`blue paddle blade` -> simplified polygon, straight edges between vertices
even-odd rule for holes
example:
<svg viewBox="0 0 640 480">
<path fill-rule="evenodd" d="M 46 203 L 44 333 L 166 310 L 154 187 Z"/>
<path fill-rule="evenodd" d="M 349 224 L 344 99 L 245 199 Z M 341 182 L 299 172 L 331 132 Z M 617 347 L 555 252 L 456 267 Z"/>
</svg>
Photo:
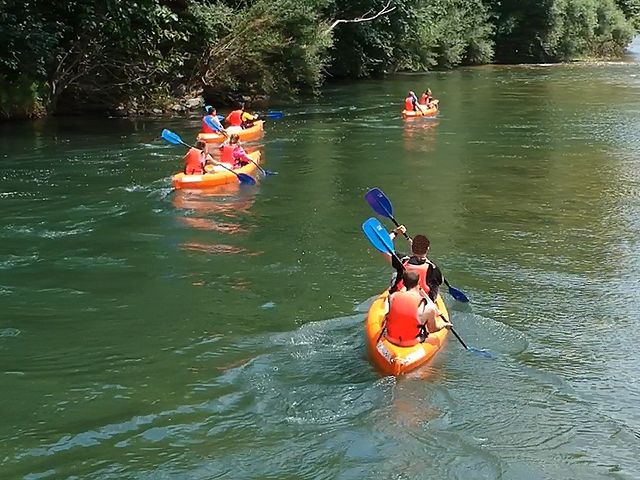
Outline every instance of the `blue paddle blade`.
<svg viewBox="0 0 640 480">
<path fill-rule="evenodd" d="M 487 350 L 483 349 L 479 349 L 474 347 L 468 347 L 468 351 L 483 357 L 492 359 L 496 356 L 491 352 Z"/>
<path fill-rule="evenodd" d="M 219 114 L 217 116 L 218 120 L 222 121 L 221 122 L 225 120 L 225 117 L 223 115 Z"/>
<path fill-rule="evenodd" d="M 464 292 L 450 285 L 448 285 L 449 290 L 448 290 L 450 295 L 456 300 L 464 303 L 468 303 L 469 299 Z"/>
<path fill-rule="evenodd" d="M 370 218 L 362 224 L 362 229 L 365 235 L 369 240 L 372 245 L 382 253 L 391 254 L 394 250 L 392 241 L 389 234 L 376 218 Z"/>
<path fill-rule="evenodd" d="M 167 129 L 164 129 L 161 134 L 162 138 L 166 140 L 168 142 L 174 145 L 179 145 L 183 144 L 181 137 Z"/>
<path fill-rule="evenodd" d="M 220 131 L 220 129 L 218 125 L 214 123 L 211 117 L 209 116 L 205 116 L 204 118 L 204 122 L 212 129 L 216 131 Z"/>
<path fill-rule="evenodd" d="M 368 191 L 365 195 L 366 200 L 374 211 L 378 214 L 385 217 L 390 218 L 393 216 L 393 207 L 390 201 L 381 190 L 377 188 L 373 188 Z"/>
<path fill-rule="evenodd" d="M 284 117 L 284 113 L 280 111 L 269 111 L 266 115 L 267 118 L 274 119 L 281 119 Z"/>
<path fill-rule="evenodd" d="M 255 179 L 249 175 L 242 173 L 238 173 L 236 174 L 240 183 L 244 185 L 255 185 L 256 183 Z"/>
</svg>

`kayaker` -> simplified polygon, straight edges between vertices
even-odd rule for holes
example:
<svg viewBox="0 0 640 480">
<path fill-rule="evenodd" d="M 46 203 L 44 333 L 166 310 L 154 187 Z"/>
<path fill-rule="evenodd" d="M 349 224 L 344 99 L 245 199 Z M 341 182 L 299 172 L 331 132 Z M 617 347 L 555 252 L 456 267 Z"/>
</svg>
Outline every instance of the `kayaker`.
<svg viewBox="0 0 640 480">
<path fill-rule="evenodd" d="M 225 137 L 229 137 L 226 131 L 217 116 L 217 112 L 215 108 L 209 105 L 208 104 L 205 108 L 206 115 L 202 118 L 202 124 L 201 133 L 222 133 Z M 212 123 L 218 127 L 218 130 L 211 128 L 205 120 L 205 119 L 209 118 Z"/>
<path fill-rule="evenodd" d="M 419 103 L 426 106 L 430 109 L 433 105 L 433 96 L 431 91 L 428 87 L 423 93 L 421 96 Z"/>
<path fill-rule="evenodd" d="M 395 256 L 387 255 L 396 271 L 393 281 L 392 292 L 402 287 L 401 273 L 403 270 L 416 271 L 420 276 L 420 287 L 434 302 L 437 297 L 440 285 L 443 283 L 443 277 L 439 268 L 426 257 L 430 247 L 430 240 L 424 235 L 416 235 L 410 242 L 412 251 L 411 255 L 395 252 L 402 264 L 398 265 Z M 406 233 L 406 229 L 402 224 L 391 232 L 392 239 L 395 239 L 398 235 Z"/>
<path fill-rule="evenodd" d="M 245 111 L 245 103 L 239 103 L 237 109 L 229 113 L 225 120 L 230 127 L 248 128 L 253 125 L 254 122 L 259 119 L 259 116 L 251 114 Z"/>
<path fill-rule="evenodd" d="M 388 308 L 386 318 L 386 327 L 384 331 L 385 336 L 388 341 L 400 347 L 409 347 L 425 341 L 429 333 L 434 333 L 451 325 L 448 321 L 442 320 L 440 313 L 433 302 L 421 295 L 420 288 L 420 275 L 414 271 L 405 271 L 402 278 L 405 288 L 392 294 L 388 298 Z"/>
<path fill-rule="evenodd" d="M 416 94 L 412 91 L 410 91 L 405 99 L 405 105 L 404 109 L 407 111 L 417 111 L 418 109 L 418 100 Z"/>
<path fill-rule="evenodd" d="M 221 162 L 233 169 L 239 168 L 251 162 L 251 159 L 240 144 L 238 134 L 231 134 L 228 140 L 222 143 L 220 147 L 221 157 Z"/>
<path fill-rule="evenodd" d="M 209 156 L 205 153 L 206 143 L 198 140 L 193 148 L 192 146 L 184 157 L 185 163 L 184 173 L 187 175 L 199 175 L 204 173 L 204 166 L 205 162 Z"/>
</svg>

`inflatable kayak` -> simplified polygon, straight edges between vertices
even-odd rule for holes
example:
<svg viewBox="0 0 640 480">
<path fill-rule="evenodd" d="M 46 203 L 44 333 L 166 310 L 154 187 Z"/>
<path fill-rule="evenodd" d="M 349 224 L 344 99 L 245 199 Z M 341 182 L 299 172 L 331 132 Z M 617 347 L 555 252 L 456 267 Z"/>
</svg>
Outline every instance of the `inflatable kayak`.
<svg viewBox="0 0 640 480">
<path fill-rule="evenodd" d="M 381 334 L 386 312 L 386 301 L 389 291 L 385 291 L 374 301 L 369 310 L 365 324 L 366 343 L 370 359 L 379 370 L 388 375 L 400 375 L 416 368 L 431 359 L 442 347 L 449 333 L 449 329 L 445 328 L 437 332 L 430 334 L 424 342 L 411 347 L 400 347 L 391 343 Z M 449 314 L 442 299 L 439 294 L 435 302 L 437 307 L 444 317 L 449 319 Z"/>
<path fill-rule="evenodd" d="M 229 184 L 240 183 L 236 175 L 220 166 L 214 166 L 213 171 L 214 172 L 196 175 L 187 175 L 182 172 L 175 174 L 172 178 L 172 182 L 175 189 L 204 189 Z M 257 170 L 257 165 L 250 163 L 242 167 L 234 170 L 234 172 L 247 174 L 253 176 Z M 247 154 L 259 165 L 261 158 L 260 150 Z"/>
<path fill-rule="evenodd" d="M 424 105 L 419 105 L 419 111 L 413 111 L 403 110 L 402 113 L 403 118 L 408 119 L 406 118 L 427 117 L 432 117 L 436 116 L 439 111 L 439 103 L 436 99 L 434 102 L 435 106 L 428 108 Z"/>
<path fill-rule="evenodd" d="M 240 127 L 230 127 L 226 128 L 227 134 L 237 133 L 239 136 L 241 141 L 251 141 L 260 139 L 264 132 L 264 120 L 257 120 L 252 127 L 244 129 Z M 225 136 L 220 133 L 199 133 L 196 139 L 209 143 L 221 143 L 226 139 Z"/>
</svg>

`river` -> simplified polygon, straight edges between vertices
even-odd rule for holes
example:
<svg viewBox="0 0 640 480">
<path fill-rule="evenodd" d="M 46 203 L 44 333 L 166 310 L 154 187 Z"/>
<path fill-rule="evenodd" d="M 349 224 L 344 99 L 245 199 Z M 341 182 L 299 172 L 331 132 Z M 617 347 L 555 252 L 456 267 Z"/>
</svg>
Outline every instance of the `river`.
<svg viewBox="0 0 640 480">
<path fill-rule="evenodd" d="M 52 119 L 31 123 L 0 125 L 0 479 L 426 479 L 640 479 L 640 67 L 632 60 L 623 62 L 557 65 L 490 66 L 329 86 L 316 103 L 284 108 L 285 119 L 268 123 L 262 146 L 267 168 L 280 172 L 253 187 L 201 193 L 172 191 L 170 175 L 181 168 L 183 149 L 162 142 L 159 131 L 167 127 L 191 142 L 199 128 L 199 120 Z M 384 288 L 391 272 L 361 233 L 360 224 L 372 214 L 362 195 L 376 185 L 392 199 L 396 218 L 413 234 L 426 232 L 432 243 L 431 255 L 451 282 L 472 297 L 469 305 L 446 298 L 458 333 L 470 345 L 492 351 L 492 359 L 464 351 L 453 337 L 431 363 L 402 378 L 380 376 L 367 360 L 362 329 L 368 300 Z M 404 123 L 398 113 L 407 90 L 421 91 L 428 86 L 442 102 L 438 119 Z"/>
</svg>

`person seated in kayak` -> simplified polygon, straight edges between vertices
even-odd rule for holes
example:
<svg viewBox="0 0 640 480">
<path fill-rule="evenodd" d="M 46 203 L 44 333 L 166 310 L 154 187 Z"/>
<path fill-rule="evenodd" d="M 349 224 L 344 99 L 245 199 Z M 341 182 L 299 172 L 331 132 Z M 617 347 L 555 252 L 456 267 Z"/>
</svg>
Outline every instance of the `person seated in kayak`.
<svg viewBox="0 0 640 480">
<path fill-rule="evenodd" d="M 412 91 L 410 91 L 405 99 L 405 104 L 404 109 L 407 111 L 418 111 L 418 100 L 416 94 Z"/>
<path fill-rule="evenodd" d="M 395 256 L 387 255 L 396 271 L 395 276 L 393 280 L 392 291 L 399 290 L 402 286 L 402 270 L 415 271 L 420 275 L 420 286 L 425 295 L 427 295 L 434 302 L 439 292 L 439 288 L 443 281 L 443 277 L 439 268 L 426 257 L 430 247 L 430 240 L 424 235 L 416 235 L 413 239 L 408 241 L 411 245 L 411 254 L 399 253 L 397 251 Z M 390 236 L 394 239 L 400 234 L 404 234 L 407 230 L 402 224 L 391 232 Z M 396 256 L 398 257 L 401 263 L 397 264 Z"/>
<path fill-rule="evenodd" d="M 228 140 L 222 143 L 220 147 L 221 157 L 221 162 L 228 166 L 229 168 L 236 169 L 241 167 L 251 162 L 251 159 L 240 144 L 238 134 L 231 134 Z"/>
<path fill-rule="evenodd" d="M 201 133 L 222 133 L 225 137 L 229 136 L 218 118 L 216 109 L 209 105 L 208 104 L 205 108 L 206 115 L 202 118 L 202 124 Z M 218 129 L 217 130 L 210 127 L 206 121 L 207 117 Z"/>
<path fill-rule="evenodd" d="M 435 102 L 434 98 L 430 89 L 428 87 L 427 90 L 425 90 L 421 96 L 419 103 L 420 105 L 424 105 L 428 108 L 431 109 L 429 108 L 437 107 L 437 102 Z"/>
<path fill-rule="evenodd" d="M 184 173 L 187 175 L 199 175 L 204 173 L 204 167 L 206 160 L 211 157 L 205 153 L 206 143 L 198 140 L 193 148 L 192 146 L 184 157 L 185 163 Z"/>
<path fill-rule="evenodd" d="M 405 271 L 402 277 L 404 288 L 391 294 L 388 298 L 388 308 L 386 316 L 386 325 L 384 333 L 386 339 L 395 345 L 402 347 L 410 347 L 425 341 L 429 334 L 451 326 L 449 322 L 441 319 L 441 315 L 434 303 L 420 293 L 420 275 L 414 271 Z"/>
<path fill-rule="evenodd" d="M 225 120 L 228 126 L 231 127 L 249 128 L 259 118 L 257 115 L 253 115 L 245 111 L 245 107 L 244 103 L 240 103 L 237 109 L 229 113 Z"/>
</svg>

